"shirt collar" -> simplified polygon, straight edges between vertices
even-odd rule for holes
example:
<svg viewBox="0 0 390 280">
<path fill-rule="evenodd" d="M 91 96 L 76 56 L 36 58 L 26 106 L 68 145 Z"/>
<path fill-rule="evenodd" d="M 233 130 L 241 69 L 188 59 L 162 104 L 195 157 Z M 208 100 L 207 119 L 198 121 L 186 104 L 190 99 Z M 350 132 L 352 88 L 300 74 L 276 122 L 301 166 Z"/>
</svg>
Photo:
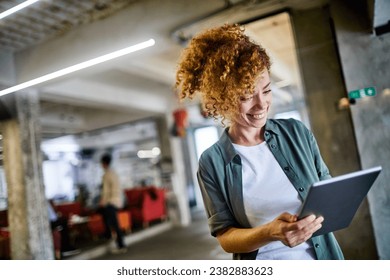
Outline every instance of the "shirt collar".
<svg viewBox="0 0 390 280">
<path fill-rule="evenodd" d="M 267 119 L 267 121 L 265 125 L 265 132 L 271 132 L 275 134 L 279 134 L 280 133 L 280 129 L 279 128 L 272 119 Z"/>
<path fill-rule="evenodd" d="M 237 154 L 236 150 L 234 148 L 231 140 L 228 134 L 229 127 L 225 129 L 218 142 L 217 142 L 222 152 L 222 154 L 225 164 L 226 165 L 232 161 L 233 159 Z"/>
<path fill-rule="evenodd" d="M 227 127 L 223 132 L 218 142 L 218 144 L 221 149 L 225 164 L 227 164 L 231 162 L 238 154 L 236 151 L 228 134 L 229 127 Z M 279 128 L 275 124 L 272 119 L 267 119 L 267 121 L 265 125 L 265 134 L 268 132 L 275 134 L 279 134 L 280 132 Z M 269 136 L 265 135 L 265 137 L 267 141 L 269 137 Z"/>
</svg>

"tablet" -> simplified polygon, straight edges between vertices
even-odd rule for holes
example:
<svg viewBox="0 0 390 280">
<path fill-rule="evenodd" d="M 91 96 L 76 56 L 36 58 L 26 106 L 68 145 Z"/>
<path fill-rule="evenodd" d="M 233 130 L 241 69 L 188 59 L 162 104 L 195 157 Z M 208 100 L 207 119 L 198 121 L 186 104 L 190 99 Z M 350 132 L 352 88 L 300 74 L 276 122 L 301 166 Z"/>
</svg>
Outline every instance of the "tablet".
<svg viewBox="0 0 390 280">
<path fill-rule="evenodd" d="M 372 168 L 350 173 L 314 183 L 309 190 L 308 194 L 299 212 L 298 220 L 312 214 L 325 217 L 321 228 L 312 235 L 314 236 L 321 235 L 348 227 L 360 205 L 375 181 L 382 169 L 380 165 Z"/>
</svg>

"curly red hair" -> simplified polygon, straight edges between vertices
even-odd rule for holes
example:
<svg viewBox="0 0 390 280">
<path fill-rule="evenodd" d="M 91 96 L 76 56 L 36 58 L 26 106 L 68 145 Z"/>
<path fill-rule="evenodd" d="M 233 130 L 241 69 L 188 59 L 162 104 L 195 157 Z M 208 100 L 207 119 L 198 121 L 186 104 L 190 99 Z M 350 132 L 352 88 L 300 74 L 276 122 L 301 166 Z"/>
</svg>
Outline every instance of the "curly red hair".
<svg viewBox="0 0 390 280">
<path fill-rule="evenodd" d="M 175 86 L 179 93 L 179 99 L 182 100 L 188 98 L 193 99 L 196 94 L 200 92 L 203 108 L 207 114 L 215 118 L 222 117 L 222 124 L 225 119 L 231 120 L 238 113 L 239 107 L 240 97 L 249 95 L 254 91 L 255 82 L 259 75 L 265 71 L 270 71 L 271 61 L 264 48 L 252 41 L 248 36 L 244 34 L 244 28 L 236 24 L 231 25 L 227 24 L 223 26 L 207 30 L 194 37 L 190 42 L 187 48 L 183 50 L 176 74 L 176 82 Z"/>
</svg>

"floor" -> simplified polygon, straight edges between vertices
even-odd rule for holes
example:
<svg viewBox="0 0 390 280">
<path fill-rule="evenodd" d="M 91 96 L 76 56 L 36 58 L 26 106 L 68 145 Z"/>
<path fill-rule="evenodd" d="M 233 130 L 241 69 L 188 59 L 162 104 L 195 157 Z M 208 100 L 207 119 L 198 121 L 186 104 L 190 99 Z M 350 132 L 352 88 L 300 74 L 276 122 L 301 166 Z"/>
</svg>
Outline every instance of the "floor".
<svg viewBox="0 0 390 280">
<path fill-rule="evenodd" d="M 232 256 L 222 250 L 215 238 L 210 235 L 204 210 L 194 210 L 192 213 L 192 221 L 191 225 L 184 227 L 173 226 L 170 222 L 166 222 L 153 225 L 147 229 L 127 235 L 125 239 L 127 246 L 127 253 L 113 254 L 110 249 L 116 247 L 114 242 L 106 242 L 98 243 L 86 248 L 82 248 L 82 252 L 79 254 L 66 259 L 74 259 L 83 260 L 87 259 L 94 260 L 205 260 L 230 260 Z"/>
</svg>

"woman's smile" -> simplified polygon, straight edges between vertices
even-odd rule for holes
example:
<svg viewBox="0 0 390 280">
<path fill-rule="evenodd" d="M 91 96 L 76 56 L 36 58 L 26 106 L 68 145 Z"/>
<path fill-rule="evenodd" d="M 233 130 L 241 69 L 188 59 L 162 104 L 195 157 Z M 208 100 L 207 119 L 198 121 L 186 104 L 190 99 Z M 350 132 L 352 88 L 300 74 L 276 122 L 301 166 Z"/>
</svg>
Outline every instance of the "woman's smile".
<svg viewBox="0 0 390 280">
<path fill-rule="evenodd" d="M 249 114 L 248 112 L 247 116 L 249 116 L 249 117 L 254 119 L 259 120 L 265 117 L 266 113 L 265 111 L 260 113 L 254 114 Z"/>
</svg>

